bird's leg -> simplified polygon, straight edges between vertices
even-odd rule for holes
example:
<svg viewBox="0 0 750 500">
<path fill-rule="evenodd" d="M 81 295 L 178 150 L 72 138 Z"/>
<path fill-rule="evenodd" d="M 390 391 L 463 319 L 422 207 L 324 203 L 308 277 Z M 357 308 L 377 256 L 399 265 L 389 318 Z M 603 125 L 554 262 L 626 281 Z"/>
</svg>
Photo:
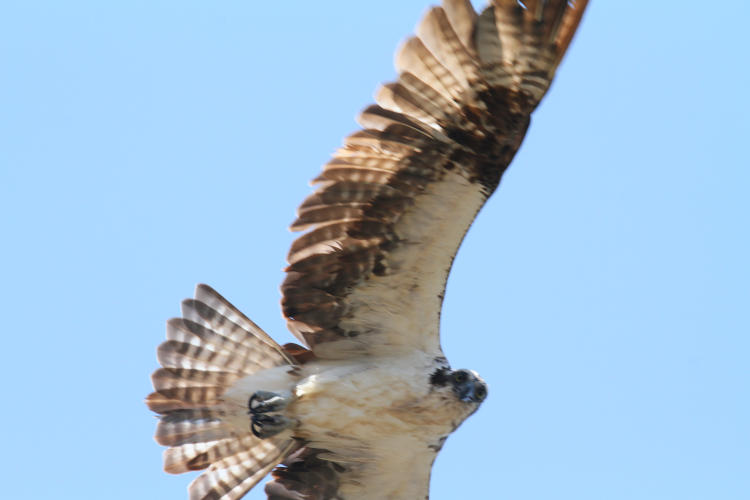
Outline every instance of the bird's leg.
<svg viewBox="0 0 750 500">
<path fill-rule="evenodd" d="M 262 439 L 273 436 L 287 429 L 297 425 L 297 421 L 279 414 L 272 414 L 270 413 L 278 412 L 286 408 L 293 398 L 290 394 L 282 394 L 266 391 L 257 391 L 249 398 L 248 405 L 248 412 L 251 416 L 251 430 L 254 435 Z"/>
</svg>

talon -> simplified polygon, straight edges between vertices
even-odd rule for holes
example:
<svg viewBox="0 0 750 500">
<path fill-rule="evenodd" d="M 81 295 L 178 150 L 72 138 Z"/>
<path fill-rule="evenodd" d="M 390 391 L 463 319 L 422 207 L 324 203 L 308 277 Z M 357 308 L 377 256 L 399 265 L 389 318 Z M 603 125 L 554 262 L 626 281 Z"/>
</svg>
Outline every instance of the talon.
<svg viewBox="0 0 750 500">
<path fill-rule="evenodd" d="M 276 412 L 282 410 L 287 407 L 290 401 L 290 397 L 277 393 L 266 391 L 256 391 L 249 399 L 248 404 L 249 414 Z"/>
<path fill-rule="evenodd" d="M 257 437 L 263 439 L 273 436 L 287 429 L 296 425 L 296 421 L 292 419 L 279 415 L 255 414 L 251 420 L 251 432 Z"/>
</svg>

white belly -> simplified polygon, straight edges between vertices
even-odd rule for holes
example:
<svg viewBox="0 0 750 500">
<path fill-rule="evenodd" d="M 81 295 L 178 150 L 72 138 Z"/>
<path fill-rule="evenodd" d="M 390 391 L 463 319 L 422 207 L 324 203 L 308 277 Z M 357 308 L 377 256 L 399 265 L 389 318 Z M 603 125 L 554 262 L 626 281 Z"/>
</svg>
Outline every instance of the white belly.
<svg viewBox="0 0 750 500">
<path fill-rule="evenodd" d="M 350 363 L 328 362 L 305 365 L 304 375 L 295 389 L 296 401 L 287 408 L 286 414 L 299 420 L 300 424 L 294 431 L 294 435 L 309 441 L 308 447 L 330 450 L 329 458 L 352 468 L 356 474 L 345 476 L 353 482 L 341 484 L 340 494 L 343 498 L 402 499 L 426 498 L 431 466 L 438 449 L 434 446 L 464 418 L 462 407 L 445 401 L 445 395 L 430 389 L 429 378 L 435 364 L 434 357 L 420 353 L 407 357 L 367 358 Z M 363 487 L 363 483 L 372 484 L 372 489 Z"/>
<path fill-rule="evenodd" d="M 307 447 L 326 451 L 317 457 L 331 460 L 346 468 L 346 472 L 340 475 L 339 498 L 346 500 L 420 500 L 427 497 L 432 463 L 444 440 L 474 409 L 458 401 L 450 387 L 437 388 L 430 383 L 430 377 L 440 365 L 434 356 L 416 350 L 408 356 L 364 357 L 346 361 L 313 361 L 292 370 L 288 367 L 277 367 L 242 379 L 225 394 L 224 401 L 233 422 L 240 428 L 247 428 L 247 400 L 257 389 L 292 395 L 292 401 L 282 413 L 298 422 L 298 426 L 285 431 L 289 436 L 304 439 Z"/>
</svg>

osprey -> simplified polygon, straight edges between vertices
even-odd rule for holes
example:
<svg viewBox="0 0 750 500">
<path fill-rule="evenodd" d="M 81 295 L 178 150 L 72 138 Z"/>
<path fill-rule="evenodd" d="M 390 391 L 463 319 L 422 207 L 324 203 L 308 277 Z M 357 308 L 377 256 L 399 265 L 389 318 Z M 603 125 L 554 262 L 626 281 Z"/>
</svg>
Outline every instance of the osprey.
<svg viewBox="0 0 750 500">
<path fill-rule="evenodd" d="M 581 19 L 587 0 L 495 0 L 479 14 L 468 0 L 447 0 L 430 10 L 396 55 L 397 81 L 383 85 L 359 119 L 363 130 L 350 135 L 316 179 L 317 189 L 301 205 L 291 229 L 306 232 L 292 243 L 282 290 L 282 308 L 290 329 L 303 345 L 280 345 L 209 286 L 198 285 L 194 298 L 182 302 L 182 317 L 167 322 L 167 340 L 157 348 L 161 367 L 151 376 L 155 390 L 147 399 L 148 406 L 160 416 L 155 440 L 166 447 L 163 467 L 170 473 L 206 470 L 189 485 L 189 499 L 239 499 L 271 471 L 273 480 L 265 486 L 269 499 L 427 499 L 431 466 L 448 435 L 478 408 L 487 395 L 487 384 L 472 370 L 452 369 L 442 352 L 439 339 L 439 319 L 446 280 L 459 244 L 478 211 L 495 189 L 523 139 L 532 113 L 546 92 Z"/>
</svg>

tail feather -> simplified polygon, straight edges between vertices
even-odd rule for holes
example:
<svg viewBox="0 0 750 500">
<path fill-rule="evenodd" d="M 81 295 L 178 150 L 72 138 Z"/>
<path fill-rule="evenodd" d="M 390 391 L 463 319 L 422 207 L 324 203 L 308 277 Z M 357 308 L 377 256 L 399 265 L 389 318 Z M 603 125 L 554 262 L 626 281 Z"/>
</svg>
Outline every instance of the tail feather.
<svg viewBox="0 0 750 500">
<path fill-rule="evenodd" d="M 275 446 L 268 444 L 264 441 L 250 450 L 244 451 L 225 458 L 218 462 L 214 463 L 211 467 L 192 482 L 189 487 L 189 500 L 236 500 L 240 498 L 255 485 L 278 463 L 299 447 L 293 440 L 289 442 L 283 447 Z"/>
<path fill-rule="evenodd" d="M 226 388 L 242 376 L 235 373 L 215 371 L 209 371 L 191 368 L 160 368 L 152 374 L 152 383 L 156 391 L 147 401 L 150 408 L 154 411 L 162 413 L 155 405 L 164 404 L 167 400 L 171 402 L 178 402 L 178 407 L 183 409 L 194 408 L 199 408 L 203 406 L 216 404 Z"/>
<path fill-rule="evenodd" d="M 184 444 L 179 446 L 171 447 L 164 451 L 163 458 L 165 471 L 172 474 L 177 474 L 192 471 L 200 470 L 208 466 L 196 467 L 192 465 L 195 458 L 204 454 L 209 450 L 217 446 L 222 445 L 230 439 L 211 440 L 210 441 Z"/>
<path fill-rule="evenodd" d="M 218 397 L 223 393 L 225 388 L 215 387 L 193 387 L 187 388 L 164 389 L 149 395 L 146 399 L 147 406 L 153 411 L 160 414 L 167 414 L 175 410 L 192 409 L 197 409 L 211 405 L 218 404 Z"/>
<path fill-rule="evenodd" d="M 237 344 L 246 346 L 252 352 L 260 351 L 263 355 L 249 361 L 258 365 L 258 369 L 268 368 L 282 364 L 291 362 L 280 346 L 254 324 L 248 320 L 242 322 L 238 310 L 236 315 L 225 316 L 204 302 L 192 299 L 182 301 L 182 312 L 185 319 L 201 325 L 222 337 L 232 350 Z M 233 321 L 231 317 L 235 317 L 240 323 Z M 214 346 L 217 347 L 224 347 L 224 343 Z"/>
<path fill-rule="evenodd" d="M 251 334 L 249 340 L 260 340 L 264 342 L 275 351 L 287 362 L 292 362 L 285 355 L 283 351 L 273 339 L 257 325 L 222 296 L 206 284 L 200 284 L 196 286 L 195 296 L 195 300 L 206 305 L 216 313 L 214 314 L 207 310 L 208 316 L 203 318 L 209 321 L 213 321 L 215 326 L 219 331 L 223 331 L 221 324 L 225 321 L 221 318 L 226 318 Z"/>
<path fill-rule="evenodd" d="M 160 368 L 152 374 L 152 383 L 157 391 L 196 387 L 226 387 L 239 378 L 238 374 L 229 372 L 217 371 L 209 371 L 192 368 Z"/>
<path fill-rule="evenodd" d="M 155 438 L 159 444 L 167 446 L 175 446 L 220 440 L 236 436 L 236 431 L 221 418 L 227 414 L 222 410 L 212 410 L 204 408 L 198 409 L 186 409 L 173 411 L 163 416 L 158 423 Z"/>
<path fill-rule="evenodd" d="M 184 300 L 182 304 L 183 317 L 170 319 L 167 324 L 167 340 L 158 347 L 157 356 L 162 367 L 153 373 L 152 380 L 155 392 L 146 398 L 147 406 L 160 415 L 155 436 L 156 442 L 169 447 L 164 454 L 164 468 L 169 474 L 208 469 L 189 486 L 190 499 L 217 499 L 228 500 L 241 497 L 297 445 L 287 434 L 261 440 L 251 433 L 243 390 L 255 383 L 274 377 L 272 368 L 296 365 L 296 360 L 256 325 L 207 285 L 197 285 L 195 299 Z"/>
<path fill-rule="evenodd" d="M 210 327 L 192 320 L 183 318 L 172 318 L 167 323 L 167 341 L 158 352 L 167 359 L 159 361 L 165 366 L 183 367 L 192 366 L 198 361 L 202 369 L 210 370 L 212 369 L 229 370 L 248 375 L 258 371 L 289 363 L 285 354 L 281 356 L 273 346 L 269 346 L 263 341 L 251 338 L 246 338 L 239 341 L 233 340 L 220 330 L 218 332 Z M 180 364 L 174 365 L 164 365 L 164 361 Z M 200 308 L 206 308 L 204 303 Z"/>
<path fill-rule="evenodd" d="M 192 342 L 183 342 L 175 340 L 166 340 L 157 349 L 157 359 L 163 367 L 174 369 L 194 369 L 208 371 L 223 371 L 230 370 L 240 376 L 245 373 L 240 368 L 242 360 L 233 354 L 225 351 L 219 351 L 204 344 L 198 345 Z M 170 320 L 170 327 L 174 324 L 175 320 Z"/>
<path fill-rule="evenodd" d="M 159 389 L 157 393 L 171 400 L 177 400 L 185 403 L 184 408 L 195 408 L 206 405 L 212 405 L 217 403 L 220 396 L 224 393 L 225 387 L 219 386 L 192 386 L 188 387 L 175 387 Z"/>
<path fill-rule="evenodd" d="M 246 452 L 261 444 L 260 440 L 251 434 L 247 434 L 242 436 L 217 440 L 202 444 L 207 446 L 195 446 L 195 444 L 188 444 L 169 449 L 164 453 L 169 453 L 169 458 L 170 464 L 176 472 L 185 472 L 191 470 L 201 470 L 225 458 L 230 457 L 242 452 Z"/>
</svg>

